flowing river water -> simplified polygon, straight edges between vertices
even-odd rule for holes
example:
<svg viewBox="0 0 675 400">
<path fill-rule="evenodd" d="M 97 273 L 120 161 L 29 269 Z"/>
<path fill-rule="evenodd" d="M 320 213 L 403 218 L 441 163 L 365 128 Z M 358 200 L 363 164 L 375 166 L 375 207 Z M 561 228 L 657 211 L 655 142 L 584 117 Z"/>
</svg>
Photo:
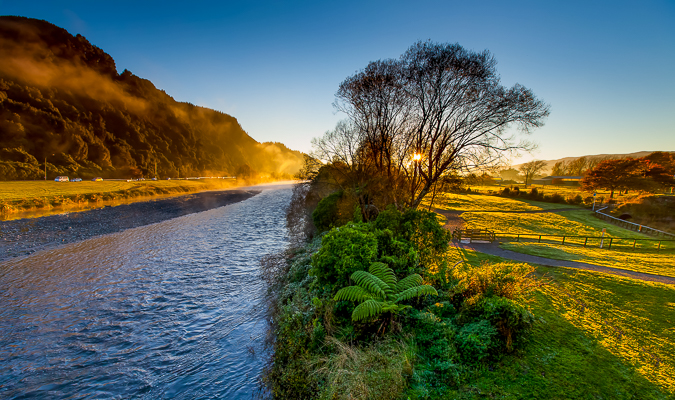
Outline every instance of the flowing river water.
<svg viewBox="0 0 675 400">
<path fill-rule="evenodd" d="M 0 264 L 0 399 L 97 399 L 101 398 L 182 399 L 249 399 L 255 394 L 266 357 L 263 346 L 267 328 L 263 298 L 267 287 L 261 277 L 260 260 L 265 255 L 282 250 L 288 243 L 284 212 L 291 198 L 291 186 L 265 188 L 261 194 L 235 204 L 87 240 Z"/>
</svg>

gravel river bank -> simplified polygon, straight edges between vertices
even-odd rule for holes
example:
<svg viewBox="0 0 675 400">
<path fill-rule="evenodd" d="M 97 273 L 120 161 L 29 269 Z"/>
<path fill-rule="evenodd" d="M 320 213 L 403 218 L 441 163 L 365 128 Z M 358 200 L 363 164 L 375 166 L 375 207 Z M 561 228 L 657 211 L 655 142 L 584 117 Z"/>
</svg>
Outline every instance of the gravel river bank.
<svg viewBox="0 0 675 400">
<path fill-rule="evenodd" d="M 29 255 L 37 251 L 84 240 L 97 236 L 118 232 L 190 214 L 204 211 L 245 200 L 260 193 L 260 189 L 246 189 L 204 192 L 175 197 L 140 202 L 79 212 L 74 212 L 35 218 L 30 218 L 8 221 L 0 221 L 0 262 L 17 257 Z"/>
</svg>

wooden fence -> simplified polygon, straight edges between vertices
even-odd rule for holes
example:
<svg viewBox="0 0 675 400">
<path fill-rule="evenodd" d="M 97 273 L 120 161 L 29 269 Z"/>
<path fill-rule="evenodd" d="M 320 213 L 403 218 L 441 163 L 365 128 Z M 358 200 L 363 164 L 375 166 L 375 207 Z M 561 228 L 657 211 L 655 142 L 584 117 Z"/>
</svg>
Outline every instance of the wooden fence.
<svg viewBox="0 0 675 400">
<path fill-rule="evenodd" d="M 675 234 L 670 233 L 646 226 L 634 223 L 617 218 L 602 212 L 602 211 L 610 207 L 605 207 L 596 211 L 595 212 L 598 217 L 604 220 L 627 229 L 642 233 L 665 238 L 670 237 L 675 239 Z"/>
<path fill-rule="evenodd" d="M 614 237 L 590 236 L 558 235 L 495 232 L 495 238 L 501 241 L 512 241 L 519 242 L 524 241 L 542 243 L 549 243 L 565 245 L 573 245 L 586 247 L 590 246 L 610 249 L 617 246 L 626 247 L 634 249 L 639 248 L 644 248 L 644 244 L 653 243 L 652 249 L 660 250 L 665 249 L 675 249 L 675 239 L 650 239 L 636 238 Z M 642 245 L 638 247 L 638 243 Z"/>
</svg>

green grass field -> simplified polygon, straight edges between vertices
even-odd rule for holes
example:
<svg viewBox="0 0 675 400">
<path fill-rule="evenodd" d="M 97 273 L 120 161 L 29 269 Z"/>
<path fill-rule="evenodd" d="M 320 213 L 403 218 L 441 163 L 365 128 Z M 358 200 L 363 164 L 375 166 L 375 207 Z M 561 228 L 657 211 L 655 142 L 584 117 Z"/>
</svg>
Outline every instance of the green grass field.
<svg viewBox="0 0 675 400">
<path fill-rule="evenodd" d="M 529 305 L 537 320 L 527 342 L 520 350 L 493 363 L 492 367 L 477 371 L 470 384 L 461 388 L 449 398 L 464 399 L 498 398 L 503 399 L 675 399 L 675 287 L 594 272 L 552 267 L 536 266 L 536 273 L 542 286 L 538 288 L 530 300 Z M 498 262 L 502 259 L 468 250 L 450 249 L 450 258 L 475 263 L 490 261 Z"/>
<path fill-rule="evenodd" d="M 233 187 L 237 185 L 237 181 L 218 179 L 194 179 L 196 180 L 142 181 L 110 181 L 94 182 L 90 181 L 74 182 L 34 181 L 18 181 L 0 182 L 0 210 L 4 213 L 11 213 L 34 209 L 48 209 L 56 207 L 67 207 L 94 202 L 123 200 L 150 196 L 178 194 Z"/>
<path fill-rule="evenodd" d="M 438 195 L 434 202 L 434 207 L 448 210 L 469 212 L 467 211 L 530 211 L 569 208 L 575 208 L 575 206 L 564 204 L 549 203 L 527 200 L 507 198 L 487 195 L 475 194 L 457 194 L 447 193 Z"/>
<path fill-rule="evenodd" d="M 532 255 L 554 259 L 574 261 L 646 273 L 675 277 L 675 242 L 669 242 L 662 244 L 662 250 L 640 248 L 636 251 L 632 251 L 632 243 L 628 246 L 614 247 L 610 250 L 593 247 L 587 247 L 567 246 L 541 243 L 511 242 L 501 244 L 502 248 L 509 250 Z M 651 242 L 650 247 L 655 246 Z"/>
<path fill-rule="evenodd" d="M 580 236 L 601 236 L 602 229 L 606 229 L 606 237 L 626 237 L 642 239 L 650 238 L 649 236 L 622 228 L 608 223 L 595 217 L 590 210 L 583 210 L 577 211 L 567 211 L 555 213 L 540 213 L 532 214 L 471 212 L 462 214 L 462 218 L 466 221 L 468 228 L 487 228 L 496 232 L 511 233 Z"/>
</svg>

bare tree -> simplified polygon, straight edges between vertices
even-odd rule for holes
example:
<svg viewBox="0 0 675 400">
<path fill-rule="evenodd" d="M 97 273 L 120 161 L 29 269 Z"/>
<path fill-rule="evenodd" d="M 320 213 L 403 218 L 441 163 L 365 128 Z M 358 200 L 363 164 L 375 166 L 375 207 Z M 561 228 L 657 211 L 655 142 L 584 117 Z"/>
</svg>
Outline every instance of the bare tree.
<svg viewBox="0 0 675 400">
<path fill-rule="evenodd" d="M 521 172 L 525 179 L 525 185 L 527 188 L 529 182 L 531 182 L 535 175 L 539 174 L 546 166 L 546 162 L 541 160 L 535 160 L 522 164 L 519 168 L 520 172 Z"/>
<path fill-rule="evenodd" d="M 496 61 L 488 51 L 477 53 L 466 50 L 457 44 L 439 44 L 428 42 L 417 42 L 401 57 L 405 65 L 406 81 L 406 90 L 412 102 L 413 150 L 423 156 L 418 168 L 422 182 L 419 189 L 412 192 L 410 206 L 417 207 L 434 183 L 450 170 L 458 169 L 468 171 L 494 165 L 503 161 L 508 152 L 526 149 L 530 146 L 526 141 L 515 142 L 513 137 L 507 134 L 507 128 L 515 124 L 527 133 L 532 128 L 543 126 L 543 120 L 549 113 L 549 106 L 537 99 L 531 91 L 518 84 L 509 89 L 501 87 L 496 69 Z"/>
<path fill-rule="evenodd" d="M 518 84 L 508 89 L 501 86 L 492 55 L 486 51 L 479 53 L 466 50 L 457 44 L 440 44 L 429 42 L 419 42 L 411 46 L 399 59 L 372 62 L 362 71 L 344 81 L 336 95 L 335 105 L 338 110 L 346 113 L 358 139 L 357 162 L 372 166 L 371 172 L 387 181 L 389 190 L 396 193 L 406 187 L 405 199 L 395 196 L 394 200 L 415 208 L 442 177 L 462 172 L 468 173 L 500 164 L 513 152 L 531 149 L 532 145 L 526 141 L 516 141 L 508 128 L 515 126 L 526 132 L 543 125 L 543 121 L 549 113 L 549 106 L 537 99 L 531 91 Z M 324 156 L 328 159 L 333 158 L 327 152 Z M 320 147 L 330 149 L 319 141 Z"/>
</svg>

